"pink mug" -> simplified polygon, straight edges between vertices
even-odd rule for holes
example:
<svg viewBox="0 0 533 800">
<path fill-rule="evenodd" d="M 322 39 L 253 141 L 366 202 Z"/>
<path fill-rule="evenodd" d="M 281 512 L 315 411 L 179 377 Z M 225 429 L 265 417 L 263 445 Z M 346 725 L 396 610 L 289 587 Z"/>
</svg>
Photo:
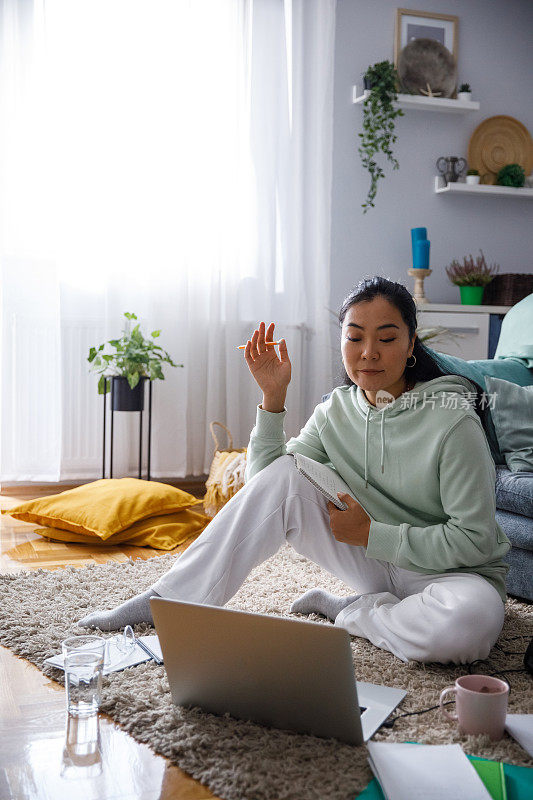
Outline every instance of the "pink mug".
<svg viewBox="0 0 533 800">
<path fill-rule="evenodd" d="M 466 734 L 488 734 L 492 740 L 500 740 L 504 733 L 506 719 L 509 689 L 509 685 L 504 681 L 491 676 L 472 674 L 462 676 L 456 679 L 454 686 L 447 687 L 441 692 L 440 699 L 441 711 L 448 720 L 458 722 L 459 732 Z M 445 699 L 448 693 L 455 693 L 456 714 L 449 714 L 444 707 Z"/>
</svg>

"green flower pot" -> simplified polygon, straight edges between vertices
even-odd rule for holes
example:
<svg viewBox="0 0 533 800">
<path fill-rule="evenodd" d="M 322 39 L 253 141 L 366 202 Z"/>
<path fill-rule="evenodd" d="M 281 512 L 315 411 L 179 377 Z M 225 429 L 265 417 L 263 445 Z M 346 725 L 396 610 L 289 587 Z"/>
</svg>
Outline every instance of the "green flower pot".
<svg viewBox="0 0 533 800">
<path fill-rule="evenodd" d="M 460 291 L 461 303 L 462 304 L 481 305 L 484 290 L 484 286 L 459 286 Z"/>
</svg>

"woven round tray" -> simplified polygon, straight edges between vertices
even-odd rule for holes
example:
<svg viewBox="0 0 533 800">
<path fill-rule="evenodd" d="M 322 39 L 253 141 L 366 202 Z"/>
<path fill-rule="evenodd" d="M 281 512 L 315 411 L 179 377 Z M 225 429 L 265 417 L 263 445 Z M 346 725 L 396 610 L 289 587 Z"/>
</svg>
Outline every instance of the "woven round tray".
<svg viewBox="0 0 533 800">
<path fill-rule="evenodd" d="M 530 174 L 533 167 L 533 143 L 528 130 L 522 123 L 510 116 L 501 115 L 486 119 L 476 128 L 470 139 L 468 147 L 468 167 L 477 169 L 481 176 L 486 176 L 482 182 L 489 184 L 495 184 L 497 175 L 500 169 L 507 164 L 518 163 L 525 169 L 526 177 Z"/>
</svg>

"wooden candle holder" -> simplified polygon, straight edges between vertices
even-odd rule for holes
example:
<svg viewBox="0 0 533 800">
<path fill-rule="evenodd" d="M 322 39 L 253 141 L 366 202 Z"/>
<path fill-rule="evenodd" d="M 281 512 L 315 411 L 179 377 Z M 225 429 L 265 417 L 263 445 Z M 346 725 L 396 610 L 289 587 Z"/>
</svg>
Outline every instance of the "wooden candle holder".
<svg viewBox="0 0 533 800">
<path fill-rule="evenodd" d="M 414 290 L 413 297 L 416 304 L 423 304 L 430 303 L 424 292 L 424 279 L 432 273 L 432 269 L 412 268 L 408 268 L 408 274 L 415 278 Z"/>
</svg>

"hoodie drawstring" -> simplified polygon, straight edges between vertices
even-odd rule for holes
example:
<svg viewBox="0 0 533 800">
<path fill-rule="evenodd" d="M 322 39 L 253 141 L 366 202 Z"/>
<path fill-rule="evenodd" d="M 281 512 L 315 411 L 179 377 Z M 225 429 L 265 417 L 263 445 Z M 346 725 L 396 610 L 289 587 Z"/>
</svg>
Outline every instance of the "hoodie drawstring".
<svg viewBox="0 0 533 800">
<path fill-rule="evenodd" d="M 367 476 L 367 470 L 368 448 L 368 432 L 369 410 L 368 406 L 366 410 L 365 427 L 365 456 L 364 454 L 365 462 L 365 489 L 368 485 Z"/>
<path fill-rule="evenodd" d="M 384 474 L 384 429 L 385 409 L 383 409 L 381 413 L 382 414 L 381 419 L 381 473 Z"/>
<path fill-rule="evenodd" d="M 368 488 L 368 446 L 369 418 L 370 410 L 367 406 L 366 410 L 365 423 L 365 448 L 364 452 L 365 472 L 365 488 Z M 382 475 L 384 472 L 384 430 L 385 408 L 381 412 L 381 425 L 380 429 L 381 433 L 381 459 L 380 463 Z"/>
</svg>

